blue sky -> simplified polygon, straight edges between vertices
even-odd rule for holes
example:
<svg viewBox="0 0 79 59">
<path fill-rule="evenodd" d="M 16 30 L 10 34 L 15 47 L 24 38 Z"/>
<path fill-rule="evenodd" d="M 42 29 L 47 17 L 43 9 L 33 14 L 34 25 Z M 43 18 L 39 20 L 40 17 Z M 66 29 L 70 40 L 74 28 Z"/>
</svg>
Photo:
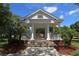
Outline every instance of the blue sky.
<svg viewBox="0 0 79 59">
<path fill-rule="evenodd" d="M 40 8 L 43 9 L 48 12 L 52 14 L 53 15 L 54 15 L 59 18 L 64 20 L 61 24 L 61 26 L 65 26 L 63 25 L 68 26 L 71 24 L 76 23 L 74 22 L 79 21 L 79 6 L 73 4 L 61 3 L 22 3 L 24 4 L 20 3 L 15 3 L 17 4 L 10 4 L 10 10 L 12 13 L 20 16 L 23 17 L 27 15 Z"/>
</svg>

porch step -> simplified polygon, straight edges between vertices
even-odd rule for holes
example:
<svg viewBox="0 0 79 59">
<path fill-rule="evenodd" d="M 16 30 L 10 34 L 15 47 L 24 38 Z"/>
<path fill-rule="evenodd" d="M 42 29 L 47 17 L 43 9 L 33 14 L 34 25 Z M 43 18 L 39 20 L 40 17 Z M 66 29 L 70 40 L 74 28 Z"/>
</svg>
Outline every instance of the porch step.
<svg viewBox="0 0 79 59">
<path fill-rule="evenodd" d="M 38 39 L 34 39 L 37 40 L 47 40 L 44 38 L 36 38 Z"/>
<path fill-rule="evenodd" d="M 27 44 L 29 48 L 30 47 L 53 47 L 57 45 L 52 41 L 50 41 L 45 39 L 43 40 L 29 40 Z"/>
</svg>

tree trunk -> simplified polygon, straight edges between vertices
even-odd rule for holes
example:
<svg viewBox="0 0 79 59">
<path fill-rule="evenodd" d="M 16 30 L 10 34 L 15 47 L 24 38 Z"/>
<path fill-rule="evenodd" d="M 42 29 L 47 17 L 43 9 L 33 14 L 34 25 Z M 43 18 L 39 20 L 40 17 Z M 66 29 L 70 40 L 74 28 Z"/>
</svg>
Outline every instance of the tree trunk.
<svg viewBox="0 0 79 59">
<path fill-rule="evenodd" d="M 2 33 L 1 35 L 1 41 L 2 39 Z"/>
<path fill-rule="evenodd" d="M 21 32 L 19 35 L 19 40 L 21 40 Z"/>
<path fill-rule="evenodd" d="M 14 34 L 14 39 L 16 39 L 16 34 Z"/>
<path fill-rule="evenodd" d="M 72 35 L 69 41 L 69 45 L 71 45 L 71 42 L 73 37 Z"/>
<path fill-rule="evenodd" d="M 9 37 L 8 42 L 10 42 L 12 40 L 11 33 L 9 33 Z"/>
</svg>

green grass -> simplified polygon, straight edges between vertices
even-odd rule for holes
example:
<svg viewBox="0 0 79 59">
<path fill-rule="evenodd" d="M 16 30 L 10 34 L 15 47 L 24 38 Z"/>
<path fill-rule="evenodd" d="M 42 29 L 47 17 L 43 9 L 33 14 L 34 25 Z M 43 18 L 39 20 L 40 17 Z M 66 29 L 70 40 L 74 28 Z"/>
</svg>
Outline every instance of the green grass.
<svg viewBox="0 0 79 59">
<path fill-rule="evenodd" d="M 74 51 L 70 54 L 74 56 L 79 56 L 79 50 L 75 50 L 77 51 Z"/>
<path fill-rule="evenodd" d="M 71 55 L 75 56 L 79 56 L 79 39 L 73 39 L 72 41 L 72 45 L 73 45 L 78 48 L 78 49 L 72 52 L 71 51 Z"/>
<path fill-rule="evenodd" d="M 72 45 L 73 45 L 79 48 L 79 39 L 74 40 L 76 39 L 72 40 Z"/>
<path fill-rule="evenodd" d="M 4 47 L 4 45 L 8 43 L 7 39 L 3 39 L 1 40 L 0 38 L 0 48 Z"/>
</svg>

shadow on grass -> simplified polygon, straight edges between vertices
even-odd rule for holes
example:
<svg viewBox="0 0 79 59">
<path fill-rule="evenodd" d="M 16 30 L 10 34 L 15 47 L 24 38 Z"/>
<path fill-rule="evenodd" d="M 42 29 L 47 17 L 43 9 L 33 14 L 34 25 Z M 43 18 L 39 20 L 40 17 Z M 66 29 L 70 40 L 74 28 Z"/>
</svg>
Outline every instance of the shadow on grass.
<svg viewBox="0 0 79 59">
<path fill-rule="evenodd" d="M 77 40 L 72 40 L 72 42 L 74 42 L 79 43 L 79 39 Z"/>
</svg>

